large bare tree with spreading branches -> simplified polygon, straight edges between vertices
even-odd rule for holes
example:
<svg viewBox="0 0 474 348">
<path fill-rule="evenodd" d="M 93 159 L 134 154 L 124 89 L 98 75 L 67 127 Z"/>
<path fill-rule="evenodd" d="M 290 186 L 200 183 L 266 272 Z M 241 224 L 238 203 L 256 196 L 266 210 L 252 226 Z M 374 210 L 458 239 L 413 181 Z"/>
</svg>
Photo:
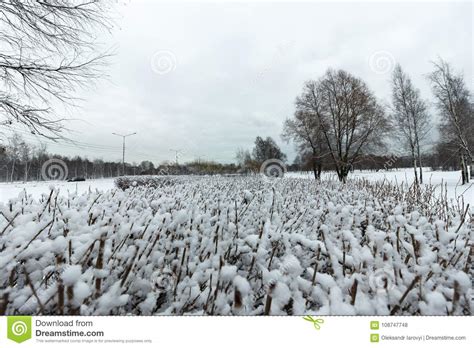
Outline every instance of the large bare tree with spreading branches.
<svg viewBox="0 0 474 348">
<path fill-rule="evenodd" d="M 25 127 L 33 133 L 54 139 L 60 137 L 64 126 L 64 117 L 58 114 L 57 105 L 75 105 L 77 100 L 76 91 L 102 75 L 101 71 L 107 53 L 97 53 L 97 31 L 112 28 L 108 15 L 107 3 L 97 0 L 43 0 L 34 1 L 6 0 L 0 2 L 0 125 L 17 125 Z"/>
<path fill-rule="evenodd" d="M 383 143 L 383 137 L 387 129 L 388 122 L 384 110 L 366 84 L 360 79 L 343 70 L 335 70 L 329 69 L 322 78 L 316 81 L 309 81 L 305 84 L 302 95 L 296 99 L 296 109 L 312 115 L 318 120 L 317 124 L 323 136 L 336 171 L 340 181 L 345 182 L 349 172 L 364 153 Z"/>
<path fill-rule="evenodd" d="M 397 64 L 392 75 L 392 103 L 391 107 L 392 121 L 392 126 L 403 145 L 410 153 L 413 165 L 416 184 L 423 183 L 423 177 L 421 151 L 421 146 L 430 129 L 430 119 L 425 101 L 421 98 L 419 90 L 415 88 L 409 76 L 402 70 L 401 66 Z"/>
<path fill-rule="evenodd" d="M 286 141 L 293 140 L 298 148 L 300 155 L 311 154 L 311 163 L 314 176 L 317 181 L 321 178 L 322 166 L 322 162 L 329 154 L 328 147 L 317 116 L 313 113 L 309 112 L 306 110 L 297 110 L 292 118 L 285 120 L 282 136 Z"/>
<path fill-rule="evenodd" d="M 474 110 L 471 98 L 471 94 L 465 83 L 462 75 L 455 73 L 449 63 L 441 59 L 434 63 L 434 71 L 429 74 L 428 78 L 431 83 L 433 93 L 436 99 L 436 104 L 442 119 L 439 129 L 441 137 L 441 141 L 448 145 L 453 153 L 458 155 L 461 169 L 462 184 L 469 183 L 469 172 L 468 167 L 471 162 L 471 175 L 473 175 L 473 168 L 472 163 L 473 159 L 474 135 Z"/>
</svg>

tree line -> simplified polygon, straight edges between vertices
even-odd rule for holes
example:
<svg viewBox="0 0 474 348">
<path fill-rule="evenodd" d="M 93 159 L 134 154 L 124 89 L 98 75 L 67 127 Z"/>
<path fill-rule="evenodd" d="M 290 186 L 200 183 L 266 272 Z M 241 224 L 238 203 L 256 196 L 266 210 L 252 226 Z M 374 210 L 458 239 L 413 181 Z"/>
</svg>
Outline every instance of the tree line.
<svg viewBox="0 0 474 348">
<path fill-rule="evenodd" d="M 397 64 L 391 78 L 392 99 L 389 106 L 385 107 L 380 103 L 364 81 L 343 70 L 328 69 L 320 79 L 307 81 L 300 96 L 296 98 L 294 116 L 284 121 L 283 139 L 294 141 L 298 148 L 300 162 L 310 162 L 316 179 L 320 179 L 323 166 L 329 164 L 330 168 L 335 170 L 340 181 L 345 182 L 350 171 L 369 159 L 371 154 L 389 153 L 388 157 L 395 157 L 387 148 L 389 144 L 399 144 L 409 155 L 415 175 L 415 183 L 423 183 L 422 167 L 426 164 L 423 160 L 431 156 L 430 162 L 443 166 L 453 158 L 457 158 L 457 167 L 461 169 L 462 184 L 468 183 L 470 178 L 474 175 L 473 161 L 474 131 L 473 133 L 474 111 L 472 96 L 461 74 L 455 72 L 449 63 L 441 59 L 433 64 L 433 71 L 426 76 L 431 85 L 436 107 L 441 120 L 438 126 L 440 137 L 435 149 L 438 161 L 430 154 L 423 154 L 423 146 L 434 122 L 434 117 L 428 111 L 428 102 L 421 97 L 419 89 L 414 86 L 409 75 Z M 445 163 L 440 163 L 439 158 L 445 158 Z"/>
<path fill-rule="evenodd" d="M 31 181 L 38 181 L 56 179 L 62 180 L 76 178 L 92 179 L 116 177 L 123 175 L 121 161 L 106 161 L 102 159 L 90 159 L 79 156 L 66 156 L 49 153 L 45 144 L 34 145 L 27 143 L 20 134 L 14 133 L 4 145 L 0 146 L 0 182 Z M 125 163 L 125 175 L 183 175 L 236 174 L 239 168 L 234 163 L 224 164 L 211 161 L 196 160 L 181 164 L 170 161 L 165 161 L 157 165 L 150 161 L 146 160 L 137 163 Z M 52 171 L 48 171 L 48 161 L 53 161 L 61 166 L 61 169 L 57 168 Z"/>
<path fill-rule="evenodd" d="M 52 173 L 60 179 L 64 179 L 81 177 L 87 179 L 110 178 L 122 175 L 122 163 L 118 161 L 108 161 L 101 159 L 90 159 L 79 156 L 66 156 L 50 153 L 45 144 L 34 145 L 27 143 L 20 134 L 14 133 L 0 149 L 0 182 L 31 181 L 54 179 L 46 170 L 45 164 L 50 160 L 61 161 L 67 170 L 62 173 Z M 237 151 L 237 163 L 224 164 L 211 161 L 195 160 L 180 164 L 173 161 L 165 161 L 156 165 L 151 161 L 145 160 L 138 163 L 125 163 L 125 175 L 184 175 L 243 174 L 258 173 L 263 162 L 268 159 L 278 159 L 285 163 L 287 158 L 274 140 L 270 137 L 265 138 L 257 137 L 252 151 L 241 149 Z M 413 163 L 410 156 L 394 156 L 369 154 L 360 156 L 354 169 L 361 170 L 388 170 L 411 167 Z M 422 162 L 426 166 L 435 169 L 452 170 L 456 169 L 457 159 L 452 157 L 447 161 L 436 154 L 422 155 Z M 313 167 L 313 157 L 304 153 L 297 156 L 292 164 L 287 165 L 287 171 L 311 171 Z M 324 170 L 336 171 L 329 157 L 318 162 Z"/>
</svg>

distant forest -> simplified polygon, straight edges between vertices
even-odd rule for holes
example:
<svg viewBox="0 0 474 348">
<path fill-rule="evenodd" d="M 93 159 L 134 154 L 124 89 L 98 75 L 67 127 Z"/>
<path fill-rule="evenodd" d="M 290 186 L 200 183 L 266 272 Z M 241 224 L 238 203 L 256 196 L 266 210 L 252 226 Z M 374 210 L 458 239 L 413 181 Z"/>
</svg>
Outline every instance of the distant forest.
<svg viewBox="0 0 474 348">
<path fill-rule="evenodd" d="M 44 164 L 53 159 L 61 161 L 67 168 L 67 177 L 59 177 L 63 179 L 81 177 L 87 179 L 108 178 L 122 175 L 122 161 L 105 161 L 101 159 L 91 159 L 79 156 L 70 157 L 48 153 L 46 146 L 34 146 L 28 143 L 18 134 L 13 134 L 0 149 L 0 182 L 27 181 L 39 181 L 44 180 L 42 174 L 46 169 Z M 125 163 L 125 175 L 183 175 L 250 174 L 259 172 L 261 161 L 256 157 L 259 152 L 261 157 L 269 156 L 286 158 L 271 137 L 262 142 L 258 142 L 263 138 L 257 137 L 255 146 L 252 153 L 240 150 L 236 157 L 237 163 L 225 164 L 209 161 L 196 160 L 180 164 L 171 161 L 155 164 L 151 161 L 143 161 L 139 163 Z M 366 170 L 383 171 L 394 170 L 398 168 L 408 168 L 412 166 L 412 160 L 410 156 L 396 156 L 366 155 L 360 157 L 351 170 Z M 459 170 L 459 160 L 449 152 L 438 151 L 434 153 L 422 156 L 424 165 L 434 170 Z M 298 155 L 292 163 L 287 165 L 287 171 L 312 171 L 312 157 L 308 155 Z M 333 171 L 334 167 L 330 158 L 322 158 L 322 171 Z M 54 170 L 47 177 L 54 180 Z M 271 152 L 280 150 L 280 154 Z"/>
</svg>

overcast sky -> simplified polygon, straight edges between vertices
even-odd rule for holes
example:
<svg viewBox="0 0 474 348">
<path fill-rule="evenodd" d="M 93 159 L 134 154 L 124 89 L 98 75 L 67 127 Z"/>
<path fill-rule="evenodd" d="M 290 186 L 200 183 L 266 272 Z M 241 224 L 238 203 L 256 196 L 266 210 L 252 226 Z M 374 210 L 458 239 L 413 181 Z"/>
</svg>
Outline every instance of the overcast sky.
<svg viewBox="0 0 474 348">
<path fill-rule="evenodd" d="M 70 137 L 100 147 L 80 149 L 48 145 L 49 150 L 56 153 L 86 155 L 90 158 L 121 160 L 121 139 L 110 133 L 138 133 L 127 139 L 127 162 L 151 159 L 156 163 L 175 158 L 170 149 L 182 149 L 181 161 L 198 158 L 232 163 L 238 147 L 251 149 L 256 136 L 272 136 L 292 160 L 294 156 L 294 145 L 284 143 L 280 137 L 283 121 L 292 115 L 294 99 L 301 91 L 305 80 L 319 78 L 329 67 L 345 69 L 365 80 L 382 102 L 388 102 L 390 95 L 389 81 L 391 69 L 396 60 L 409 73 L 425 98 L 431 98 L 430 90 L 424 75 L 431 70 L 431 61 L 440 56 L 449 61 L 457 70 L 462 71 L 472 91 L 473 64 L 472 47 L 473 16 L 471 2 L 378 4 L 365 2 L 348 4 L 341 3 L 209 4 L 169 4 L 134 0 L 118 6 L 119 16 L 116 28 L 104 38 L 106 47 L 115 47 L 116 55 L 110 59 L 109 78 L 81 95 L 85 99 L 81 109 L 74 110 L 69 117 L 82 120 L 67 124 L 76 131 Z"/>
</svg>

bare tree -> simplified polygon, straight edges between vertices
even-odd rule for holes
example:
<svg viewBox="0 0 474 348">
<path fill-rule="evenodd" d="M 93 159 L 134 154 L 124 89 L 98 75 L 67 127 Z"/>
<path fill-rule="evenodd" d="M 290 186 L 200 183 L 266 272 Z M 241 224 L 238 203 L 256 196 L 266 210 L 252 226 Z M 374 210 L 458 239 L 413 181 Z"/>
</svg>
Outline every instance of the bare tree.
<svg viewBox="0 0 474 348">
<path fill-rule="evenodd" d="M 23 152 L 22 148 L 25 144 L 24 140 L 18 133 L 14 133 L 8 140 L 9 144 L 6 150 L 8 159 L 11 163 L 10 181 L 13 182 L 15 171 L 16 165 L 21 161 Z"/>
<path fill-rule="evenodd" d="M 107 54 L 96 52 L 96 27 L 110 28 L 110 22 L 105 15 L 104 3 L 98 0 L 66 0 L 30 1 L 9 0 L 0 2 L 0 85 L 0 124 L 9 125 L 16 123 L 28 128 L 32 133 L 55 139 L 64 128 L 63 119 L 56 114 L 54 106 L 59 102 L 74 106 L 76 99 L 74 95 L 78 88 L 86 85 L 101 75 L 101 67 Z"/>
<path fill-rule="evenodd" d="M 28 177 L 30 166 L 29 166 L 32 155 L 34 151 L 35 151 L 34 146 L 30 145 L 25 142 L 22 142 L 21 144 L 20 153 L 20 158 L 22 163 L 23 161 L 24 169 L 24 182 L 28 182 Z"/>
<path fill-rule="evenodd" d="M 393 72 L 392 79 L 392 114 L 393 120 L 392 125 L 395 130 L 397 135 L 401 137 L 402 142 L 409 151 L 412 158 L 416 184 L 423 183 L 423 176 L 421 156 L 421 144 L 430 130 L 430 118 L 427 112 L 427 107 L 425 102 L 420 96 L 419 90 L 414 87 L 408 75 L 402 69 L 398 63 Z M 419 166 L 419 177 L 417 170 Z"/>
<path fill-rule="evenodd" d="M 302 95 L 295 100 L 297 109 L 317 116 L 319 126 L 323 135 L 338 176 L 340 181 L 345 182 L 349 172 L 363 153 L 371 148 L 382 144 L 382 137 L 387 130 L 388 122 L 383 109 L 365 83 L 361 80 L 342 70 L 333 70 L 329 69 L 322 78 L 317 81 L 306 82 Z"/>
<path fill-rule="evenodd" d="M 286 161 L 286 156 L 281 150 L 274 140 L 270 136 L 264 139 L 259 136 L 257 136 L 254 147 L 252 153 L 253 160 L 254 160 L 260 164 L 266 160 L 273 159 L 277 159 L 282 161 Z"/>
<path fill-rule="evenodd" d="M 242 148 L 238 148 L 236 152 L 235 159 L 236 157 L 237 163 L 238 165 L 242 167 L 246 165 L 251 159 L 251 155 L 249 151 Z"/>
<path fill-rule="evenodd" d="M 286 141 L 293 140 L 296 144 L 301 155 L 311 152 L 311 162 L 314 176 L 316 180 L 320 179 L 322 170 L 322 161 L 329 153 L 327 145 L 317 116 L 313 113 L 303 110 L 297 110 L 292 119 L 288 119 L 285 121 L 282 136 Z"/>
<path fill-rule="evenodd" d="M 459 157 L 462 179 L 462 184 L 469 183 L 469 177 L 468 162 L 471 161 L 471 176 L 473 171 L 472 163 L 473 157 L 473 139 L 474 109 L 471 100 L 471 96 L 470 92 L 466 86 L 462 75 L 454 73 L 450 65 L 441 59 L 434 63 L 434 71 L 427 76 L 432 86 L 432 90 L 437 102 L 437 107 L 443 119 L 440 128 L 441 138 L 444 143 L 450 143 L 454 145 Z"/>
</svg>

